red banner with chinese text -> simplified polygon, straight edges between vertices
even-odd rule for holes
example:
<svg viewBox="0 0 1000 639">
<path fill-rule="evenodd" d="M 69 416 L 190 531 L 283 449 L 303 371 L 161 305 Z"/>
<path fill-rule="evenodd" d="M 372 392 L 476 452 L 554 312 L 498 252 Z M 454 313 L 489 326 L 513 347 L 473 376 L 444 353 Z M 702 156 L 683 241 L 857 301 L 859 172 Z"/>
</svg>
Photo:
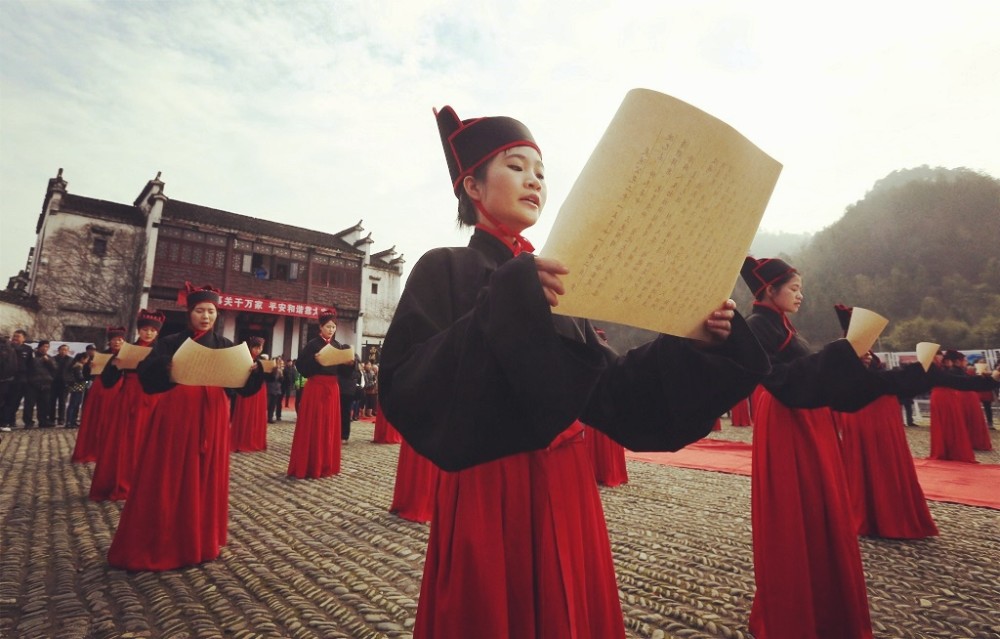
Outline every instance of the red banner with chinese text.
<svg viewBox="0 0 1000 639">
<path fill-rule="evenodd" d="M 318 310 L 320 306 L 285 300 L 271 300 L 242 295 L 233 295 L 222 293 L 219 310 L 233 310 L 310 318 L 314 319 L 318 317 Z M 177 304 L 186 307 L 186 291 L 182 289 L 178 291 Z"/>
</svg>

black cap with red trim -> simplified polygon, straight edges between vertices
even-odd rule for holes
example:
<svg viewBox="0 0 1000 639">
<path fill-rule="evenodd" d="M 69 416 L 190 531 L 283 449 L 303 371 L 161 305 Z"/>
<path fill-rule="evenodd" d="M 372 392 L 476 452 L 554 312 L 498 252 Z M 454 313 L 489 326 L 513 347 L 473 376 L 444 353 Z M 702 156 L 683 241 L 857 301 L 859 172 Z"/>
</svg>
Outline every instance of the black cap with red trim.
<svg viewBox="0 0 1000 639">
<path fill-rule="evenodd" d="M 137 328 L 151 327 L 157 330 L 161 329 L 166 319 L 165 314 L 159 311 L 153 311 L 145 309 L 140 309 L 137 316 L 136 324 Z"/>
<path fill-rule="evenodd" d="M 210 302 L 217 307 L 221 304 L 221 291 L 209 285 L 205 285 L 201 287 L 196 287 L 189 282 L 185 282 L 186 296 L 186 305 L 189 312 L 198 304 L 202 302 Z"/>
<path fill-rule="evenodd" d="M 780 280 L 789 273 L 798 273 L 795 269 L 779 258 L 767 258 L 759 260 L 747 255 L 740 273 L 755 298 L 768 286 Z"/>
<path fill-rule="evenodd" d="M 125 337 L 127 330 L 125 327 L 117 326 L 119 327 L 107 327 L 106 332 L 106 336 L 109 341 L 114 338 L 120 337 L 123 338 Z"/>
<path fill-rule="evenodd" d="M 513 118 L 502 116 L 484 117 L 465 120 L 461 120 L 451 106 L 445 106 L 439 111 L 434 111 L 451 177 L 453 189 L 457 195 L 465 177 L 471 175 L 478 167 L 501 151 L 518 146 L 529 146 L 541 152 L 531 133 L 524 124 Z"/>
<path fill-rule="evenodd" d="M 317 310 L 318 316 L 318 324 L 321 326 L 332 320 L 336 322 L 337 316 L 337 311 L 333 308 L 322 307 Z"/>
<path fill-rule="evenodd" d="M 845 336 L 846 336 L 852 316 L 853 308 L 842 304 L 836 304 L 834 307 L 840 324 Z"/>
</svg>

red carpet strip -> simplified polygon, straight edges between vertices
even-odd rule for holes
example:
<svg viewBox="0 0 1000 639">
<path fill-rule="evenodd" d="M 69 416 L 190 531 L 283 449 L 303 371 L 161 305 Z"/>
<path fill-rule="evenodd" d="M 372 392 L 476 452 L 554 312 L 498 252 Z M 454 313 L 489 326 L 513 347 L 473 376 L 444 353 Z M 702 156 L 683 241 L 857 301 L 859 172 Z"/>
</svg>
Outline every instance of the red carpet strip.
<svg viewBox="0 0 1000 639">
<path fill-rule="evenodd" d="M 1000 509 L 1000 465 L 979 464 L 921 459 L 913 459 L 919 481 L 927 499 L 995 509 Z M 661 464 L 670 466 L 749 476 L 751 471 L 751 444 L 713 439 L 706 439 L 694 443 L 679 451 L 672 453 L 639 453 L 626 451 L 627 459 Z"/>
</svg>

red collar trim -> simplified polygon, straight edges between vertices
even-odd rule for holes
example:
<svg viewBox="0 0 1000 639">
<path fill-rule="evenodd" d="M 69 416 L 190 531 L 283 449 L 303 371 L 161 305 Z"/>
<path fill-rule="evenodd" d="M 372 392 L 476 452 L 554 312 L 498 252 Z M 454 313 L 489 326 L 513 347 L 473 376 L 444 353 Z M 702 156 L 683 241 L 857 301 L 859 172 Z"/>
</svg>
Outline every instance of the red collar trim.
<svg viewBox="0 0 1000 639">
<path fill-rule="evenodd" d="M 788 346 L 797 332 L 797 331 L 791 323 L 785 312 L 780 310 L 769 304 L 762 302 L 754 301 L 752 306 L 766 309 L 779 315 L 786 330 L 787 336 L 778 349 L 779 352 Z"/>
<path fill-rule="evenodd" d="M 529 253 L 533 253 L 535 249 L 533 245 L 527 239 L 521 235 L 511 231 L 504 225 L 498 221 L 495 217 L 488 213 L 480 202 L 474 201 L 475 206 L 485 219 L 489 221 L 493 226 L 485 225 L 481 223 L 475 225 L 475 228 L 480 229 L 494 236 L 510 249 L 515 257 L 524 252 Z"/>
</svg>

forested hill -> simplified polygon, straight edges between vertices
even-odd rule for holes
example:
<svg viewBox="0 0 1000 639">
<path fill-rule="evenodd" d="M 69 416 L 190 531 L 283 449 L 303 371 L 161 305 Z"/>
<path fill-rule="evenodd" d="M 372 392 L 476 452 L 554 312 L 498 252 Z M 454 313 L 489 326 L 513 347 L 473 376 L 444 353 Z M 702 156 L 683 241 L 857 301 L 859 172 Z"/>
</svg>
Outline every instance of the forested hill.
<svg viewBox="0 0 1000 639">
<path fill-rule="evenodd" d="M 842 335 L 832 306 L 837 303 L 869 308 L 891 319 L 879 346 L 882 350 L 912 350 L 917 341 L 935 341 L 948 348 L 1000 348 L 1000 180 L 966 169 L 924 168 L 897 171 L 878 181 L 862 200 L 848 207 L 839 221 L 816 234 L 806 246 L 790 255 L 791 262 L 803 274 L 805 302 L 793 321 L 802 333 L 817 346 Z"/>
</svg>

